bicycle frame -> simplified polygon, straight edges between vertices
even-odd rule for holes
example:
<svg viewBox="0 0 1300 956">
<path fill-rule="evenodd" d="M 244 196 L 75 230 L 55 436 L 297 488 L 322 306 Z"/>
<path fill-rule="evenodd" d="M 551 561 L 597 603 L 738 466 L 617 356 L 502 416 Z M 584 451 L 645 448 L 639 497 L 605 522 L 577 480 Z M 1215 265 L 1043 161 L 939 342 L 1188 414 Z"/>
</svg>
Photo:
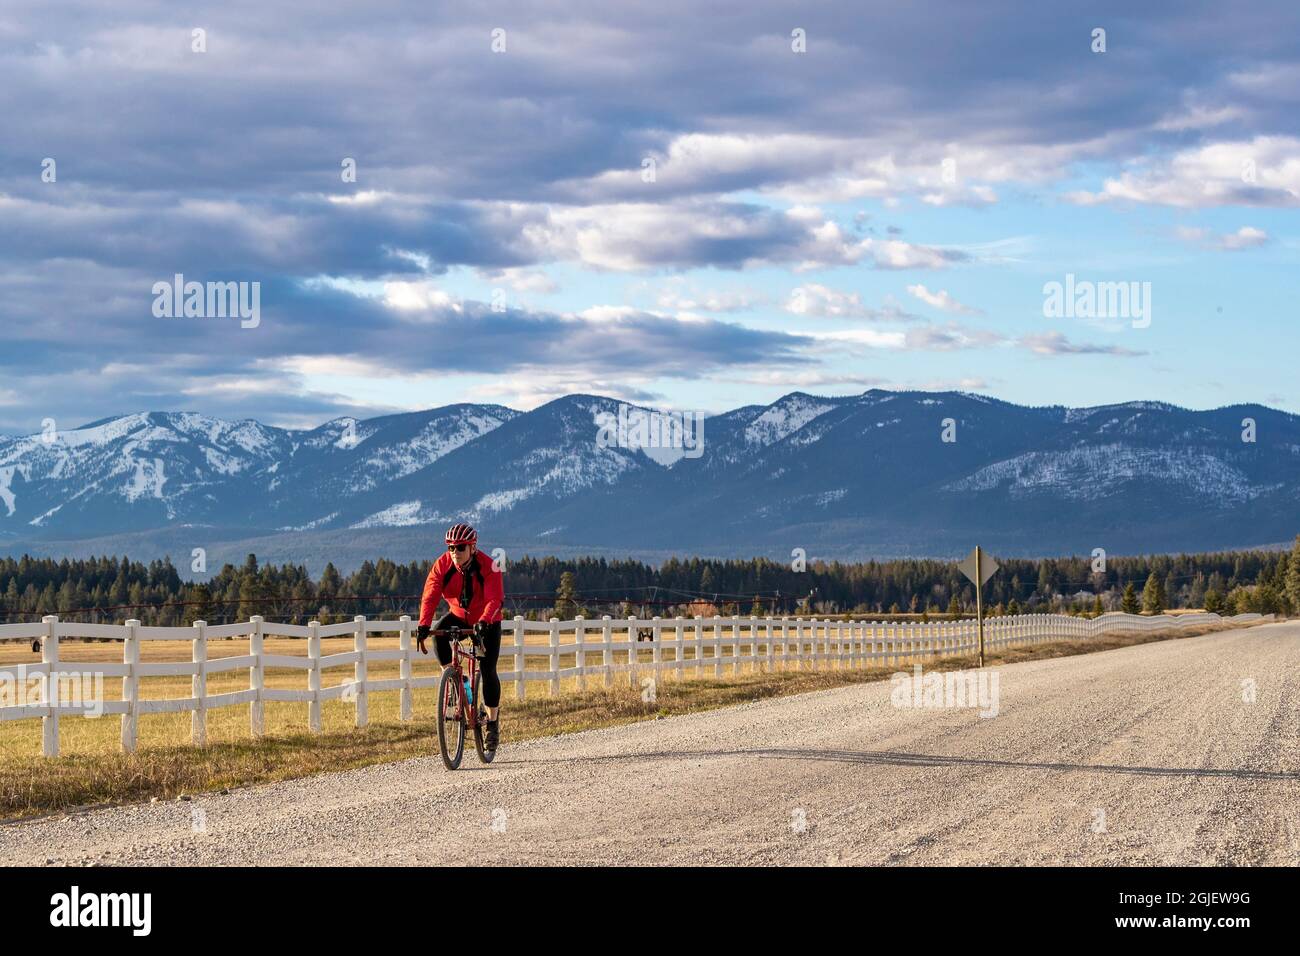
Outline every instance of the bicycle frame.
<svg viewBox="0 0 1300 956">
<path fill-rule="evenodd" d="M 475 686 L 479 668 L 477 654 L 463 646 L 468 643 L 475 651 L 480 647 L 473 639 L 473 632 L 459 627 L 452 627 L 440 630 L 430 630 L 429 637 L 447 636 L 452 650 L 451 666 L 455 673 L 458 682 L 462 687 L 467 679 L 471 688 Z M 471 732 L 479 727 L 478 715 L 479 701 L 475 700 L 471 704 L 467 718 L 468 727 Z M 465 702 L 462 695 L 455 716 L 459 720 L 461 707 Z"/>
</svg>

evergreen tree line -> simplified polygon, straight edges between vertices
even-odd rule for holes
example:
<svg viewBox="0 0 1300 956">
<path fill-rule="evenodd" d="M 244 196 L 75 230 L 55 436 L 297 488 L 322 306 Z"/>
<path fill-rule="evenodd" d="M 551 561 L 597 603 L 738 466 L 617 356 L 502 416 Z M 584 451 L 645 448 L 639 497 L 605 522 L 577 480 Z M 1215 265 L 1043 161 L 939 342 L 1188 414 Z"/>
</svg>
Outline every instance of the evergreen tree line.
<svg viewBox="0 0 1300 956">
<path fill-rule="evenodd" d="M 810 561 L 804 571 L 767 559 L 671 559 L 657 567 L 638 561 L 587 557 L 574 559 L 524 557 L 506 561 L 507 613 L 538 617 L 722 614 L 873 614 L 960 615 L 974 611 L 974 588 L 953 563 L 921 558 L 857 563 Z M 251 553 L 241 566 L 227 564 L 207 582 L 184 582 L 169 559 L 140 562 L 112 556 L 86 559 L 0 558 L 0 620 L 14 622 L 58 613 L 62 618 L 110 623 L 135 618 L 153 626 L 185 625 L 201 619 L 215 624 L 246 619 L 253 614 L 288 623 L 337 622 L 359 614 L 377 616 L 415 615 L 429 564 L 422 562 L 367 561 L 346 577 L 330 563 L 315 581 L 302 565 L 263 565 Z M 992 614 L 1058 612 L 1090 615 L 1114 610 L 1153 612 L 1171 608 L 1203 608 L 1220 612 L 1300 613 L 1300 536 L 1291 552 L 1249 551 L 1111 558 L 1095 573 L 1092 558 L 997 559 L 1001 567 L 984 589 L 985 608 Z"/>
</svg>

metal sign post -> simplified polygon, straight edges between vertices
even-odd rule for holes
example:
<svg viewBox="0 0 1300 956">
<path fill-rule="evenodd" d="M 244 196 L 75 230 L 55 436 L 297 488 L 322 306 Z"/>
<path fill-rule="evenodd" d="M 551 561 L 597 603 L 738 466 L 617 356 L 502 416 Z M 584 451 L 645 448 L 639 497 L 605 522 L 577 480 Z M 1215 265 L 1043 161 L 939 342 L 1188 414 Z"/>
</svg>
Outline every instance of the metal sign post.
<svg viewBox="0 0 1300 956">
<path fill-rule="evenodd" d="M 982 609 L 982 584 L 976 584 L 976 595 L 978 630 L 979 654 L 978 667 L 983 668 L 985 663 L 984 624 Z M 976 564 L 976 581 L 981 581 L 982 550 L 978 545 L 975 550 Z"/>
<path fill-rule="evenodd" d="M 958 564 L 958 569 L 975 584 L 978 626 L 979 654 L 979 667 L 983 668 L 985 661 L 984 628 L 984 619 L 982 607 L 982 586 L 1000 567 L 993 558 L 984 556 L 981 547 L 977 546 L 966 559 Z"/>
</svg>

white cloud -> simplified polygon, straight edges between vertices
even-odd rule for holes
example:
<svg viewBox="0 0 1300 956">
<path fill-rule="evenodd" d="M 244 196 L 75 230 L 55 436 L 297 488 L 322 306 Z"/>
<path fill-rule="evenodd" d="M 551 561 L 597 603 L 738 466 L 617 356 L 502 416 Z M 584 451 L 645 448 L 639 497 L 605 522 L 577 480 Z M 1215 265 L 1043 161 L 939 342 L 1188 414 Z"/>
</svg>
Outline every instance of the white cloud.
<svg viewBox="0 0 1300 956">
<path fill-rule="evenodd" d="M 1220 142 L 1182 151 L 1165 160 L 1144 160 L 1133 163 L 1133 169 L 1116 178 L 1107 179 L 1099 192 L 1077 192 L 1066 194 L 1066 200 L 1084 205 L 1123 201 L 1184 207 L 1200 207 L 1230 205 L 1287 207 L 1300 204 L 1300 138 L 1288 136 L 1261 136 L 1249 141 Z"/>
<path fill-rule="evenodd" d="M 847 345 L 865 347 L 875 349 L 904 349 L 907 344 L 905 333 L 901 331 L 886 331 L 870 329 L 854 329 L 825 332 L 817 332 L 807 333 L 814 339 L 827 345 Z"/>
<path fill-rule="evenodd" d="M 931 292 L 922 284 L 916 284 L 905 287 L 910 294 L 931 306 L 950 313 L 971 315 L 982 314 L 981 310 L 966 305 L 951 297 L 946 290 Z"/>
<path fill-rule="evenodd" d="M 501 284 L 517 292 L 543 294 L 550 294 L 559 290 L 558 283 L 541 269 L 506 268 L 497 270 L 487 269 L 478 269 L 479 276 L 488 282 Z"/>
<path fill-rule="evenodd" d="M 1232 251 L 1259 247 L 1267 244 L 1271 237 L 1263 230 L 1249 226 L 1243 226 L 1235 232 L 1215 235 L 1208 228 L 1180 226 L 1175 231 L 1175 235 L 1182 240 L 1216 249 Z"/>
<path fill-rule="evenodd" d="M 1115 346 L 1071 342 L 1063 333 L 1054 331 L 1046 333 L 1025 335 L 1018 340 L 1016 344 L 1036 354 L 1044 356 L 1077 355 L 1093 354 L 1130 357 L 1142 355 L 1146 353 Z"/>
<path fill-rule="evenodd" d="M 819 343 L 825 345 L 931 352 L 960 350 L 995 346 L 1004 342 L 1005 338 L 997 333 L 960 326 L 954 322 L 942 326 L 933 325 L 899 331 L 887 331 L 871 329 L 855 329 L 805 333 Z"/>
<path fill-rule="evenodd" d="M 802 271 L 867 263 L 883 269 L 943 268 L 967 257 L 964 253 L 895 240 L 851 237 L 816 207 L 797 206 L 783 212 L 755 206 L 723 202 L 691 201 L 661 204 L 631 203 L 577 207 L 538 207 L 543 214 L 519 230 L 530 255 L 537 260 L 571 260 L 596 269 L 631 272 L 657 268 L 714 265 L 741 267 L 784 265 Z"/>
<path fill-rule="evenodd" d="M 908 321 L 917 318 L 898 308 L 896 304 L 888 301 L 882 309 L 863 304 L 859 293 L 837 290 L 821 284 L 805 283 L 792 291 L 784 306 L 786 311 L 798 315 L 828 318 L 884 320 L 889 321 Z"/>
<path fill-rule="evenodd" d="M 749 290 L 707 290 L 683 289 L 674 284 L 660 290 L 656 298 L 656 303 L 662 308 L 673 310 L 687 310 L 720 313 L 748 311 L 766 303 L 766 297 L 759 293 Z"/>
<path fill-rule="evenodd" d="M 394 281 L 384 283 L 383 302 L 388 308 L 401 312 L 410 312 L 449 308 L 459 310 L 461 304 L 449 294 L 432 283 L 425 281 Z"/>
<path fill-rule="evenodd" d="M 729 133 L 691 132 L 674 136 L 663 150 L 650 153 L 655 162 L 655 182 L 645 183 L 641 166 L 610 170 L 567 184 L 575 194 L 629 199 L 654 193 L 670 196 L 728 192 L 748 187 L 790 202 L 805 204 L 872 199 L 893 201 L 912 195 L 931 205 L 988 205 L 999 199 L 989 184 L 1003 182 L 1044 182 L 1063 175 L 1070 160 L 1099 151 L 1101 140 L 1066 145 L 1021 143 L 1005 146 L 968 145 L 927 141 L 921 137 L 900 146 L 897 136 L 876 138 L 835 136 L 818 133 Z"/>
<path fill-rule="evenodd" d="M 1269 242 L 1269 236 L 1264 230 L 1247 226 L 1243 226 L 1234 233 L 1229 233 L 1219 238 L 1219 243 L 1222 248 L 1230 250 L 1237 250 L 1261 246 Z"/>
</svg>

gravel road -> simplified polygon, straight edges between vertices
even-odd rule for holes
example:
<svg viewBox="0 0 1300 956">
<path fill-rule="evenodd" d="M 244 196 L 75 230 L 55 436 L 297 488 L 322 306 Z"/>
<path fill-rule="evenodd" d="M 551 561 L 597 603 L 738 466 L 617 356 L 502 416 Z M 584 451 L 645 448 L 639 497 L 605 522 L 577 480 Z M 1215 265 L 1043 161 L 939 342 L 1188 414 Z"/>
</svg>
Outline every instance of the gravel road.
<svg viewBox="0 0 1300 956">
<path fill-rule="evenodd" d="M 2 864 L 450 864 L 471 861 L 492 864 L 1300 864 L 1300 624 L 1273 624 L 1192 638 L 998 668 L 998 714 L 984 719 L 973 709 L 896 708 L 888 681 L 757 702 L 714 712 L 514 744 L 507 740 L 497 762 L 485 769 L 470 750 L 460 771 L 447 773 L 436 756 L 174 802 L 107 809 L 0 827 Z M 1254 702 L 1244 702 L 1244 681 L 1254 681 Z"/>
</svg>

